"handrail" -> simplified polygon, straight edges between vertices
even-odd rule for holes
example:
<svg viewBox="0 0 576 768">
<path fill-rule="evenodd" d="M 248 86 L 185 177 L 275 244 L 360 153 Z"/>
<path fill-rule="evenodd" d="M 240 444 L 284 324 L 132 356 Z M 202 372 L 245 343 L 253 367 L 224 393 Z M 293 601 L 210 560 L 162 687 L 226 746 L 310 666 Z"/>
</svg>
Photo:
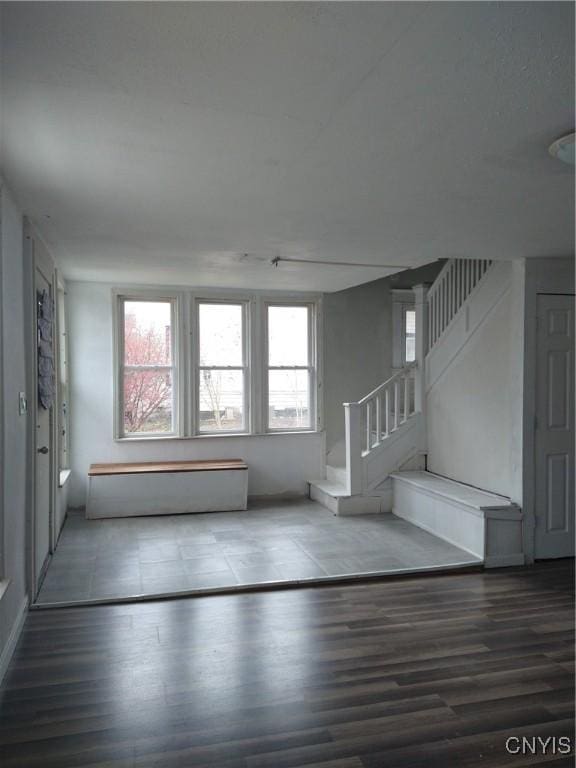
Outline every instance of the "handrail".
<svg viewBox="0 0 576 768">
<path fill-rule="evenodd" d="M 418 366 L 417 361 L 413 361 L 405 366 L 388 379 L 358 401 L 350 403 L 344 403 L 344 406 L 353 405 L 363 405 L 374 397 L 397 379 L 403 378 L 408 371 Z"/>
</svg>

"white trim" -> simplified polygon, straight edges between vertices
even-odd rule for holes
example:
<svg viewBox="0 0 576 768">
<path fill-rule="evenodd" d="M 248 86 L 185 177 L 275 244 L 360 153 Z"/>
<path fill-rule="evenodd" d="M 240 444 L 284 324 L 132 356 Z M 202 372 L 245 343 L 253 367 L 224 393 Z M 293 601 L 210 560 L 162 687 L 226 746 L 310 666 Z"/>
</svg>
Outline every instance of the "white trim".
<svg viewBox="0 0 576 768">
<path fill-rule="evenodd" d="M 204 296 L 204 294 L 193 295 L 191 325 L 193 330 L 191 335 L 192 345 L 189 356 L 192 362 L 192 372 L 191 389 L 193 393 L 195 406 L 192 415 L 192 422 L 190 432 L 191 436 L 224 435 L 244 434 L 250 431 L 252 420 L 252 406 L 250 394 L 252 366 L 250 336 L 250 300 L 246 298 Z M 225 370 L 242 370 L 243 396 L 243 421 L 242 428 L 237 430 L 220 430 L 212 432 L 200 429 L 200 378 L 199 374 L 202 369 Z M 242 322 L 241 336 L 242 348 L 242 364 L 237 366 L 201 366 L 199 361 L 200 339 L 200 307 L 203 304 L 240 306 Z"/>
<path fill-rule="evenodd" d="M 273 370 L 302 370 L 308 372 L 308 392 L 309 430 L 314 432 L 317 423 L 318 403 L 318 363 L 320 358 L 319 349 L 319 326 L 318 322 L 319 302 L 305 299 L 296 300 L 288 297 L 282 299 L 264 299 L 262 323 L 263 332 L 262 359 L 263 383 L 261 405 L 263 430 L 268 434 L 301 432 L 303 427 L 289 428 L 271 428 L 268 423 L 269 413 L 268 401 L 269 372 Z M 269 365 L 268 328 L 268 311 L 270 307 L 306 307 L 308 311 L 307 331 L 308 335 L 308 360 L 306 365 L 279 366 Z"/>
<path fill-rule="evenodd" d="M 59 478 L 58 487 L 61 488 L 65 486 L 69 480 L 71 473 L 71 469 L 61 469 L 59 473 Z"/>
<path fill-rule="evenodd" d="M 0 656 L 0 683 L 2 682 L 7 670 L 18 641 L 24 625 L 29 605 L 29 599 L 27 595 L 23 600 L 13 623 L 12 628 Z"/>
</svg>

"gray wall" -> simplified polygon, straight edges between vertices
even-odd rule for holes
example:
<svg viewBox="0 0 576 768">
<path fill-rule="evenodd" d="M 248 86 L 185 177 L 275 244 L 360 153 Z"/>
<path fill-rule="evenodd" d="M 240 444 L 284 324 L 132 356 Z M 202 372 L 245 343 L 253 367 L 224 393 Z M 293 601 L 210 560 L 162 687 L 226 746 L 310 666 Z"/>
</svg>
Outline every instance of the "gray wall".
<svg viewBox="0 0 576 768">
<path fill-rule="evenodd" d="M 4 512 L 3 537 L 4 575 L 9 581 L 9 586 L 0 601 L 0 654 L 4 648 L 27 596 L 26 550 L 27 498 L 26 490 L 27 444 L 27 417 L 18 415 L 18 392 L 27 390 L 25 350 L 23 246 L 23 225 L 22 216 L 4 185 L 0 193 L 0 241 L 2 268 L 2 343 L 3 398 L 4 402 L 2 431 L 3 449 L 3 478 L 2 497 Z"/>
<path fill-rule="evenodd" d="M 343 464 L 344 414 L 343 403 L 358 400 L 392 375 L 392 288 L 410 288 L 420 283 L 432 283 L 443 265 L 444 261 L 438 261 L 416 269 L 403 271 L 389 277 L 338 292 L 324 295 L 324 390 L 326 445 L 329 464 Z"/>
<path fill-rule="evenodd" d="M 344 415 L 343 402 L 358 400 L 391 375 L 392 355 L 392 302 L 389 280 L 383 279 L 339 292 L 324 295 L 324 390 L 326 441 L 327 454 L 344 438 Z"/>
</svg>

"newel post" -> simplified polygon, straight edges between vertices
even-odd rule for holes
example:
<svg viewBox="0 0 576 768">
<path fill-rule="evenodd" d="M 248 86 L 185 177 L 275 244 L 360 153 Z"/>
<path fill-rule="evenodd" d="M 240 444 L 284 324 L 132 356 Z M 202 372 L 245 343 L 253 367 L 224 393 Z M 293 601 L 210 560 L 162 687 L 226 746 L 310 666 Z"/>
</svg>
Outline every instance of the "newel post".
<svg viewBox="0 0 576 768">
<path fill-rule="evenodd" d="M 346 458 L 346 477 L 347 493 L 350 495 L 362 494 L 362 437 L 361 406 L 357 403 L 344 403 L 345 417 L 345 436 Z"/>
<path fill-rule="evenodd" d="M 415 377 L 415 411 L 423 414 L 423 418 L 425 418 L 426 395 L 425 376 L 425 361 L 427 352 L 428 328 L 428 318 L 427 293 L 430 285 L 424 284 L 420 284 L 413 287 L 415 302 L 415 347 L 415 357 L 417 364 L 417 369 Z"/>
</svg>

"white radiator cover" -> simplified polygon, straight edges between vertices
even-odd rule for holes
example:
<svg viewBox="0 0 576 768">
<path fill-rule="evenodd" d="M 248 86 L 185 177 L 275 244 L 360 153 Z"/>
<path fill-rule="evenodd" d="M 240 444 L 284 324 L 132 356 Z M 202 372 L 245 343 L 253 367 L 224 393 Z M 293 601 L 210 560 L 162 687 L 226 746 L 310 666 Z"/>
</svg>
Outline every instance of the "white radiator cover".
<svg viewBox="0 0 576 768">
<path fill-rule="evenodd" d="M 247 509 L 248 470 L 219 470 L 211 471 L 110 475 L 89 477 L 86 517 L 90 519 L 190 513 L 243 510 Z"/>
</svg>

